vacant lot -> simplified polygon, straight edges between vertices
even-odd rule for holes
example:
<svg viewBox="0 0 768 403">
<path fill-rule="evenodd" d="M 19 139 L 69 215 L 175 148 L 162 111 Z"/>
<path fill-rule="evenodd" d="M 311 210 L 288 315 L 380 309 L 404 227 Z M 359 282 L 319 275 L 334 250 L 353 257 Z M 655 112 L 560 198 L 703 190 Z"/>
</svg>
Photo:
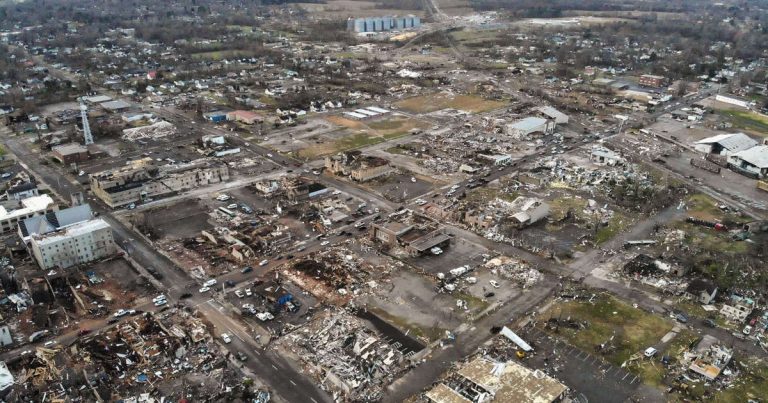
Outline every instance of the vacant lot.
<svg viewBox="0 0 768 403">
<path fill-rule="evenodd" d="M 666 333 L 672 329 L 673 324 L 667 320 L 634 307 L 608 295 L 599 295 L 594 298 L 592 302 L 580 301 L 565 302 L 557 305 L 549 310 L 551 317 L 567 318 L 585 325 L 579 329 L 560 327 L 558 334 L 576 347 L 589 352 L 596 351 L 600 345 L 604 346 L 601 355 L 606 361 L 619 366 L 627 360 L 634 354 L 641 352 L 649 346 L 655 345 Z"/>
<path fill-rule="evenodd" d="M 479 96 L 473 95 L 460 95 L 444 93 L 420 96 L 403 100 L 397 103 L 400 108 L 413 113 L 427 113 L 449 108 L 460 110 L 473 113 L 485 112 L 502 107 L 507 104 L 501 101 L 487 100 Z"/>
<path fill-rule="evenodd" d="M 739 110 L 721 110 L 717 112 L 720 114 L 733 124 L 734 127 L 753 132 L 762 136 L 763 137 L 768 137 L 768 116 L 749 111 Z"/>
<path fill-rule="evenodd" d="M 305 158 L 314 158 L 322 156 L 355 149 L 377 144 L 410 134 L 411 129 L 423 129 L 429 126 L 424 122 L 401 115 L 393 114 L 384 119 L 368 121 L 357 121 L 335 116 L 325 118 L 331 123 L 346 128 L 336 132 L 322 136 L 310 147 L 305 147 L 297 152 L 299 156 Z"/>
</svg>

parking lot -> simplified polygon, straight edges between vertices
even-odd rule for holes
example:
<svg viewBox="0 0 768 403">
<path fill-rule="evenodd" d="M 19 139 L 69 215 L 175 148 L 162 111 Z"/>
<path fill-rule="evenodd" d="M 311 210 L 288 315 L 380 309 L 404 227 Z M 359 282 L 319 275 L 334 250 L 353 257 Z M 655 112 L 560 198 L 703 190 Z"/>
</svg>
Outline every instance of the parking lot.
<svg viewBox="0 0 768 403">
<path fill-rule="evenodd" d="M 516 332 L 534 347 L 536 353 L 526 358 L 526 365 L 539 369 L 562 380 L 570 387 L 576 390 L 577 394 L 581 394 L 590 402 L 623 402 L 637 394 L 642 385 L 640 378 L 626 370 L 603 361 L 599 356 L 576 348 L 558 339 L 552 337 L 532 327 Z M 641 394 L 651 393 L 651 389 L 642 387 Z M 661 400 L 644 400 L 648 401 L 663 401 L 663 397 L 658 394 L 654 394 L 655 398 L 662 398 Z"/>
</svg>

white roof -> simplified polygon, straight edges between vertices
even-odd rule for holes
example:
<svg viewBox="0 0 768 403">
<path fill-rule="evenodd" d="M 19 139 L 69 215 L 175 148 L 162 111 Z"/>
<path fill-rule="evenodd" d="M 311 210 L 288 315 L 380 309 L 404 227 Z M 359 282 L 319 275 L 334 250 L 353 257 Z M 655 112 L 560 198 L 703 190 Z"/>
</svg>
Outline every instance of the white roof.
<svg viewBox="0 0 768 403">
<path fill-rule="evenodd" d="M 757 146 L 746 150 L 735 153 L 733 156 L 745 161 L 760 168 L 768 168 L 768 146 Z"/>
<path fill-rule="evenodd" d="M 370 116 L 375 116 L 379 114 L 379 113 L 365 109 L 356 109 L 354 112 L 365 115 Z"/>
<path fill-rule="evenodd" d="M 95 96 L 83 97 L 83 100 L 90 103 L 100 103 L 112 100 L 112 98 L 108 96 L 104 95 L 97 95 Z"/>
<path fill-rule="evenodd" d="M 514 129 L 526 131 L 532 130 L 538 127 L 546 124 L 547 120 L 542 118 L 536 117 L 528 117 L 510 124 L 510 127 Z"/>
<path fill-rule="evenodd" d="M 366 108 L 364 108 L 375 112 L 382 113 L 386 113 L 390 112 L 386 109 L 374 106 L 370 106 Z"/>
<path fill-rule="evenodd" d="M 40 195 L 21 200 L 22 207 L 9 212 L 4 207 L 0 206 L 0 220 L 4 220 L 27 215 L 31 213 L 35 213 L 45 211 L 48 206 L 49 205 L 54 203 L 53 199 L 47 195 Z"/>
<path fill-rule="evenodd" d="M 724 148 L 732 152 L 736 152 L 746 150 L 758 145 L 758 142 L 745 134 L 740 132 L 736 133 L 722 134 L 700 140 L 695 144 L 719 144 Z"/>
<path fill-rule="evenodd" d="M 359 113 L 353 112 L 344 112 L 343 114 L 347 116 L 351 116 L 355 118 L 364 118 L 368 116 Z"/>
<path fill-rule="evenodd" d="M 75 224 L 66 228 L 64 231 L 33 237 L 33 241 L 39 245 L 45 245 L 49 243 L 57 242 L 66 239 L 90 233 L 101 229 L 110 228 L 109 224 L 101 218 L 90 220 Z"/>
<path fill-rule="evenodd" d="M 544 106 L 537 109 L 544 114 L 554 119 L 568 119 L 568 115 L 565 114 L 550 106 Z"/>
</svg>

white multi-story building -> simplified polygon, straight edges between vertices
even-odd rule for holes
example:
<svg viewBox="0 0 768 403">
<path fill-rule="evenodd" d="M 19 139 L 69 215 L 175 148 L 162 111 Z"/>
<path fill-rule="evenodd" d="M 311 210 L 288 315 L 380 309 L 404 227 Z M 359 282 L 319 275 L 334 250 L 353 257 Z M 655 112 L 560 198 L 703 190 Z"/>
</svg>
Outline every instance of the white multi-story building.
<svg viewBox="0 0 768 403">
<path fill-rule="evenodd" d="M 117 247 L 114 240 L 111 228 L 103 219 L 94 219 L 70 226 L 61 231 L 32 237 L 30 245 L 31 252 L 41 268 L 45 270 L 57 267 L 62 269 L 96 260 L 110 256 L 117 252 Z"/>
<path fill-rule="evenodd" d="M 39 215 L 58 210 L 58 208 L 51 197 L 47 195 L 41 195 L 24 199 L 20 201 L 12 200 L 0 206 L 0 232 L 4 233 L 15 230 L 20 222 L 28 218 Z"/>
</svg>

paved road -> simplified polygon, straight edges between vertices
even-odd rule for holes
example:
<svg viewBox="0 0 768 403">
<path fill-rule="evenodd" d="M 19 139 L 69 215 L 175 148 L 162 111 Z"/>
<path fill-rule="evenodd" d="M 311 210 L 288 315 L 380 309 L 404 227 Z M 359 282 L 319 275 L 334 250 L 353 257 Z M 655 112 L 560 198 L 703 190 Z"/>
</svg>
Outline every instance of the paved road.
<svg viewBox="0 0 768 403">
<path fill-rule="evenodd" d="M 209 300 L 209 296 L 196 293 L 198 286 L 190 277 L 171 261 L 157 251 L 156 247 L 112 216 L 112 211 L 97 200 L 89 200 L 94 210 L 111 225 L 114 232 L 115 241 L 124 248 L 131 258 L 143 267 L 154 267 L 164 276 L 160 281 L 165 287 L 164 291 L 172 302 L 178 299 L 181 294 L 188 290 L 192 290 L 193 296 L 185 302 L 199 307 L 201 312 L 217 327 L 216 335 L 238 329 L 236 339 L 226 347 L 232 352 L 241 351 L 249 355 L 248 369 L 273 390 L 275 396 L 290 402 L 297 401 L 328 402 L 332 399 L 311 381 L 289 366 L 285 360 L 272 354 L 261 353 L 261 344 L 242 331 L 243 326 L 229 314 L 223 311 L 223 307 Z M 67 177 L 48 166 L 40 163 L 39 155 L 31 151 L 18 138 L 8 138 L 4 140 L 7 147 L 28 170 L 62 197 L 68 199 L 72 193 L 82 191 L 76 184 L 71 183 Z M 73 336 L 69 334 L 62 337 L 68 338 Z M 273 368 L 280 368 L 279 372 Z"/>
</svg>

